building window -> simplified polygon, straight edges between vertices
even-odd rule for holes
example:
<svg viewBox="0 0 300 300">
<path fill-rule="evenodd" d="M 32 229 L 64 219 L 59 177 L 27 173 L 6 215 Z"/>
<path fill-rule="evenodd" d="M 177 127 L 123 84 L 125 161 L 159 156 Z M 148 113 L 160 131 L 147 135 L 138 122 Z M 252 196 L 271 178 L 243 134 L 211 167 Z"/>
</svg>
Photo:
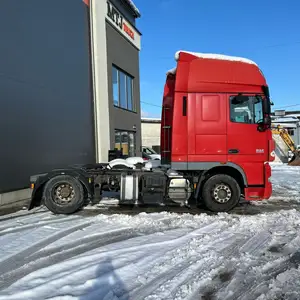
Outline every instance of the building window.
<svg viewBox="0 0 300 300">
<path fill-rule="evenodd" d="M 115 106 L 131 111 L 135 111 L 135 107 L 133 97 L 133 77 L 125 73 L 114 66 L 113 67 L 112 73 L 113 89 L 113 101 Z"/>
<path fill-rule="evenodd" d="M 289 129 L 287 130 L 289 135 L 294 136 L 294 130 L 293 129 Z"/>
<path fill-rule="evenodd" d="M 118 73 L 117 69 L 113 68 L 112 78 L 113 80 L 113 97 L 114 105 L 117 106 L 118 106 L 119 100 L 119 90 L 118 86 L 119 88 L 118 79 Z"/>
<path fill-rule="evenodd" d="M 136 155 L 136 141 L 135 132 L 126 131 L 120 130 L 115 130 L 115 149 L 121 150 L 122 148 L 123 152 L 123 155 L 131 157 Z"/>
</svg>

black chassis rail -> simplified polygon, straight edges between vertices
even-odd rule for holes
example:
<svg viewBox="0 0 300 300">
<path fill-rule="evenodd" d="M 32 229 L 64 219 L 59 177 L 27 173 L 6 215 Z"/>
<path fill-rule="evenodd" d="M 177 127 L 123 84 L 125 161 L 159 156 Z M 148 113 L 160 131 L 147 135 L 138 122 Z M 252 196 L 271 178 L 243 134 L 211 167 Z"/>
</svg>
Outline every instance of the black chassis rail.
<svg viewBox="0 0 300 300">
<path fill-rule="evenodd" d="M 31 200 L 28 207 L 28 211 L 42 204 L 43 196 L 43 191 L 45 186 L 48 181 L 54 177 L 61 175 L 68 175 L 73 177 L 81 182 L 85 189 L 87 193 L 87 199 L 93 198 L 95 193 L 95 185 L 101 186 L 107 183 L 109 178 L 112 176 L 117 177 L 120 181 L 121 174 L 125 172 L 129 174 L 130 173 L 139 173 L 141 174 L 147 172 L 143 170 L 127 168 L 111 169 L 106 168 L 108 164 L 91 164 L 87 165 L 76 165 L 69 168 L 55 169 L 47 173 L 40 174 L 34 175 L 30 177 L 30 182 L 32 190 Z"/>
</svg>

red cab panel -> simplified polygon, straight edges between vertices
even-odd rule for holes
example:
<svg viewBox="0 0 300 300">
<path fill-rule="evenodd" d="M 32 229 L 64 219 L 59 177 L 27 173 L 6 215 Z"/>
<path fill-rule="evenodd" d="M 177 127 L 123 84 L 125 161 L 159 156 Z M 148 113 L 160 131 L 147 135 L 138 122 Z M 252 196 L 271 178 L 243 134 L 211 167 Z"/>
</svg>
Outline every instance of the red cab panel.
<svg viewBox="0 0 300 300">
<path fill-rule="evenodd" d="M 175 94 L 174 109 L 174 120 L 176 120 L 172 125 L 173 132 L 172 135 L 173 142 L 172 145 L 172 161 L 181 162 L 187 162 L 188 148 L 187 121 L 188 117 L 187 116 L 187 107 L 188 103 L 187 94 L 179 92 Z"/>
<path fill-rule="evenodd" d="M 227 150 L 226 121 L 226 114 L 227 108 L 223 99 L 224 95 L 210 94 L 190 93 L 188 96 L 188 122 L 188 154 L 189 158 L 188 161 L 207 161 L 206 154 L 216 161 L 226 161 Z"/>
</svg>

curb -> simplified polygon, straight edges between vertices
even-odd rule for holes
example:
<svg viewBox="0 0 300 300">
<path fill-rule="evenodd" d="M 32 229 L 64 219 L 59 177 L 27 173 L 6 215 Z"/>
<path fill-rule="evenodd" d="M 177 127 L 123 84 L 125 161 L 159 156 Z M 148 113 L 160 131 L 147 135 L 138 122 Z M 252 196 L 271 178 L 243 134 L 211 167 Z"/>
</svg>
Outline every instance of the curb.
<svg viewBox="0 0 300 300">
<path fill-rule="evenodd" d="M 18 202 L 24 201 L 28 201 L 31 197 L 31 193 L 32 193 L 31 189 L 22 189 L 24 190 L 19 190 L 11 192 L 0 194 L 0 210 L 2 210 L 2 208 L 6 208 L 15 206 Z"/>
</svg>

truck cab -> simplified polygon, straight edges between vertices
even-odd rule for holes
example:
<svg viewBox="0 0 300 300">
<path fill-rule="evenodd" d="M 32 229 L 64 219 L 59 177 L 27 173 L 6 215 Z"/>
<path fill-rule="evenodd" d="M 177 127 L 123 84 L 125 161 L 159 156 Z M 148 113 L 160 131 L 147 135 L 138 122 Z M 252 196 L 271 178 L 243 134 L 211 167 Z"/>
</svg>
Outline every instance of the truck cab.
<svg viewBox="0 0 300 300">
<path fill-rule="evenodd" d="M 162 164 L 167 165 L 172 169 L 188 175 L 193 173 L 196 180 L 195 185 L 199 185 L 197 198 L 203 196 L 203 182 L 213 176 L 217 175 L 225 175 L 234 179 L 238 184 L 241 194 L 247 200 L 258 200 L 267 199 L 271 196 L 272 188 L 270 181 L 271 169 L 268 162 L 274 160 L 274 143 L 271 132 L 270 103 L 269 89 L 263 74 L 255 62 L 248 59 L 229 56 L 178 51 L 175 55 L 177 66 L 168 72 L 164 90 L 161 129 L 161 154 Z M 222 183 L 222 177 L 219 176 L 220 180 L 219 188 L 210 190 L 213 199 L 215 196 L 221 201 L 218 195 L 225 194 L 227 188 Z M 216 201 L 220 210 L 224 203 Z M 223 193 L 219 193 L 222 189 Z"/>
</svg>

